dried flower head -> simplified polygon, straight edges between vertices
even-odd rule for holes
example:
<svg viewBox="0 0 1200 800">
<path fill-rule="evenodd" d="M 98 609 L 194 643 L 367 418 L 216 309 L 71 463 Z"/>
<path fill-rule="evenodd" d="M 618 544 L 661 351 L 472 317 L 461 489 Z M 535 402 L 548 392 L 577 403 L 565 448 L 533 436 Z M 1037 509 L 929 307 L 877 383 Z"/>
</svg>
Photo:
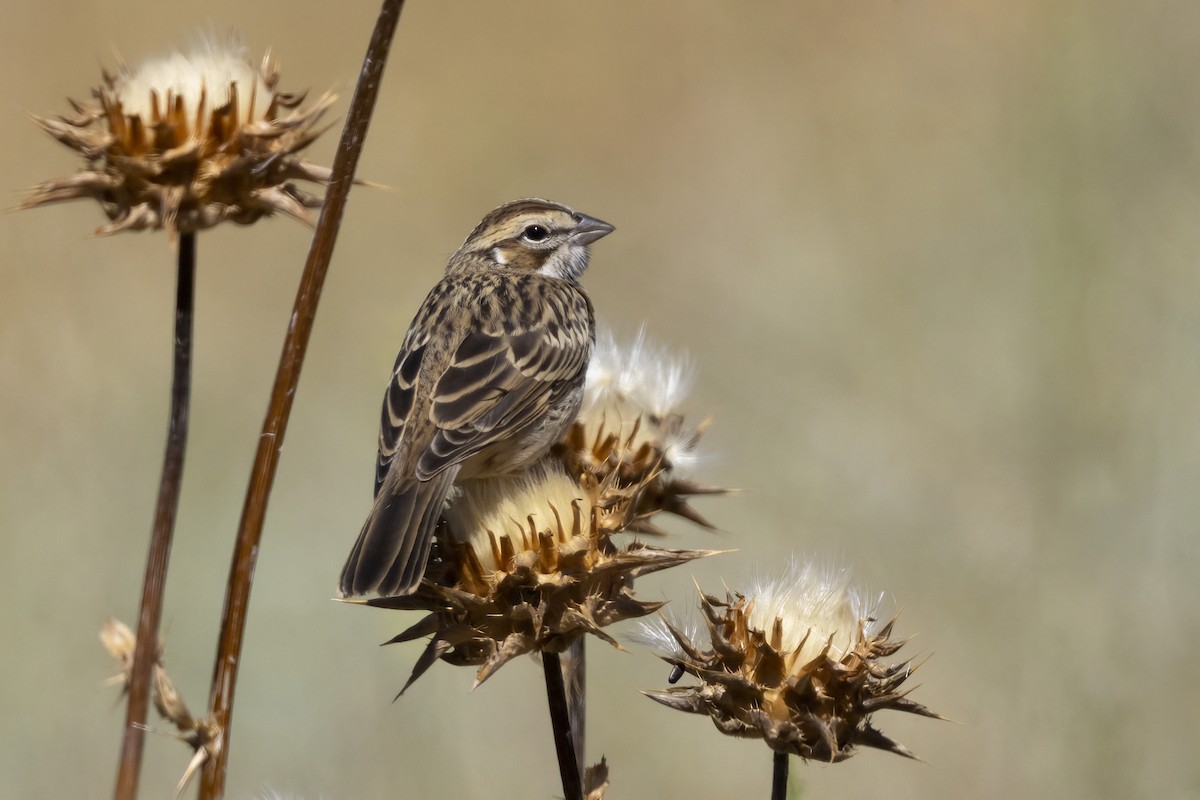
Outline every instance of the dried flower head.
<svg viewBox="0 0 1200 800">
<path fill-rule="evenodd" d="M 645 616 L 663 604 L 637 600 L 632 591 L 634 578 L 708 555 L 714 551 L 671 550 L 650 547 L 636 541 L 620 547 L 611 538 L 618 530 L 606 526 L 594 484 L 591 493 L 567 477 L 560 462 L 548 458 L 521 475 L 470 482 L 450 505 L 444 518 L 434 562 L 416 594 L 367 600 L 374 607 L 429 610 L 429 615 L 390 641 L 399 643 L 432 634 L 431 641 L 415 666 L 404 690 L 439 658 L 453 664 L 478 666 L 476 686 L 517 655 L 538 651 L 561 652 L 582 635 L 592 633 L 617 647 L 621 646 L 602 629 L 621 620 Z"/>
<path fill-rule="evenodd" d="M 687 503 L 688 496 L 721 493 L 725 491 L 696 483 L 682 475 L 697 462 L 697 445 L 708 422 L 690 423 L 681 408 L 694 376 L 686 358 L 680 358 L 648 343 L 640 330 L 630 347 L 619 347 L 611 333 L 601 332 L 588 372 L 583 409 L 556 451 L 572 475 L 578 475 L 581 482 L 600 485 L 600 507 L 610 514 L 616 508 L 628 517 L 619 524 L 624 529 L 657 535 L 663 533 L 650 519 L 664 510 L 708 528 L 713 526 Z"/>
<path fill-rule="evenodd" d="M 636 541 L 620 544 L 612 537 L 624 532 L 657 531 L 650 518 L 666 510 L 707 525 L 686 503 L 685 495 L 712 491 L 673 476 L 668 452 L 691 453 L 700 431 L 687 425 L 677 406 L 685 371 L 646 347 L 640 336 L 632 351 L 620 354 L 607 338 L 589 374 L 585 410 L 566 437 L 545 459 L 519 475 L 462 482 L 449 500 L 425 580 L 413 595 L 352 602 L 378 607 L 429 611 L 427 616 L 391 641 L 400 642 L 432 635 L 405 688 L 439 659 L 455 664 L 478 666 L 476 686 L 515 656 L 536 651 L 561 652 L 588 632 L 620 647 L 602 628 L 621 620 L 646 616 L 663 604 L 637 600 L 632 589 L 636 577 L 719 552 L 655 548 Z"/>
<path fill-rule="evenodd" d="M 658 625 L 648 626 L 641 639 L 658 650 L 661 658 L 699 679 L 699 684 L 646 693 L 654 700 L 679 710 L 708 715 L 723 734 L 764 739 L 773 750 L 833 763 L 850 757 L 858 746 L 872 747 L 914 758 L 910 751 L 871 726 L 871 714 L 889 708 L 939 718 L 923 706 L 908 699 L 900 687 L 915 668 L 910 660 L 890 665 L 887 661 L 906 641 L 891 639 L 894 620 L 880 624 L 862 594 L 850 587 L 845 571 L 809 564 L 795 565 L 783 580 L 763 583 L 748 595 L 727 592 L 724 600 L 701 593 L 700 603 L 708 635 L 708 647 L 696 644 L 697 636 L 664 619 Z"/>
<path fill-rule="evenodd" d="M 318 121 L 336 98 L 328 92 L 303 109 L 304 95 L 279 92 L 279 71 L 268 55 L 257 67 L 247 59 L 245 47 L 232 35 L 221 41 L 211 38 L 186 55 L 177 53 L 131 68 L 122 64 L 115 75 L 105 72 L 89 103 L 70 101 L 75 113 L 55 118 L 32 117 L 43 130 L 84 157 L 86 167 L 70 176 L 36 185 L 19 207 L 29 208 L 66 200 L 91 198 L 99 202 L 110 221 L 95 232 L 101 236 L 127 230 L 166 229 L 171 235 L 207 229 L 225 220 L 246 224 L 279 212 L 309 224 L 321 200 L 295 186 L 294 181 L 328 183 L 330 171 L 305 161 L 300 153 L 319 136 Z"/>
</svg>

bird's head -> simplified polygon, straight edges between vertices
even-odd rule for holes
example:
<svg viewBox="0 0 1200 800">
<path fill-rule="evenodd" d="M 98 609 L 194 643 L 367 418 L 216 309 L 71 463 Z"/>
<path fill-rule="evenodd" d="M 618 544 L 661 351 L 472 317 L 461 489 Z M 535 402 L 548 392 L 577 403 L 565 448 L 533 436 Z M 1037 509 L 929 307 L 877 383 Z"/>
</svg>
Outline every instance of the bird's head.
<svg viewBox="0 0 1200 800">
<path fill-rule="evenodd" d="M 484 263 L 488 266 L 523 271 L 535 272 L 562 279 L 576 281 L 587 268 L 590 244 L 614 230 L 612 225 L 559 204 L 539 199 L 522 199 L 505 204 L 485 216 L 450 260 L 448 272 L 460 265 Z"/>
</svg>

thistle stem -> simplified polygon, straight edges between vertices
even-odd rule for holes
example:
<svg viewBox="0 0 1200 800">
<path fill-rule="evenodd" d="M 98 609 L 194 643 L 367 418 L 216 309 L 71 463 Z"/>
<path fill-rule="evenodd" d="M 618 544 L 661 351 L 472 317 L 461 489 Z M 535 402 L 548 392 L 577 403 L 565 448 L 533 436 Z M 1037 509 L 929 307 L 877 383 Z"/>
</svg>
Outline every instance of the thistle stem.
<svg viewBox="0 0 1200 800">
<path fill-rule="evenodd" d="M 586 637 L 581 636 L 574 641 L 566 651 L 565 658 L 560 656 L 563 676 L 570 717 L 572 740 L 576 754 L 577 769 L 582 776 L 585 772 L 586 692 L 586 656 L 585 647 Z"/>
<path fill-rule="evenodd" d="M 175 305 L 172 385 L 167 439 L 151 538 L 147 557 L 137 629 L 135 651 L 130 676 L 127 710 L 115 792 L 116 800 L 132 800 L 137 796 L 153 667 L 158 653 L 158 635 L 162 614 L 165 583 L 179 499 L 188 427 L 192 356 L 196 244 L 193 232 L 179 235 Z"/>
<path fill-rule="evenodd" d="M 294 304 L 250 478 L 231 563 L 209 703 L 209 721 L 217 737 L 204 766 L 199 797 L 203 800 L 223 798 L 230 745 L 230 730 L 235 690 L 252 582 L 268 501 L 319 299 L 358 162 L 374 108 L 386 60 L 405 0 L 383 0 L 365 57 L 333 163 L 330 180 Z"/>
<path fill-rule="evenodd" d="M 582 787 L 579 763 L 572 740 L 570 710 L 568 705 L 559 654 L 543 651 L 542 656 L 548 700 L 559 768 L 563 786 L 565 800 L 582 800 Z"/>
<path fill-rule="evenodd" d="M 785 800 L 787 792 L 789 768 L 789 757 L 787 753 L 775 752 L 773 763 L 772 800 Z"/>
</svg>

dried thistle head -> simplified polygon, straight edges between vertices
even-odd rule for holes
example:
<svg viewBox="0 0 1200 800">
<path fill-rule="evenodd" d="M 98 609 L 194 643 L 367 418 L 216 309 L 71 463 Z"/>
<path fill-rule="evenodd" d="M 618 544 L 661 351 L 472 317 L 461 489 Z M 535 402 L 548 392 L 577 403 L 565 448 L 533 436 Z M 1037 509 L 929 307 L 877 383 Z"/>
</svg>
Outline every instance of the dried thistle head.
<svg viewBox="0 0 1200 800">
<path fill-rule="evenodd" d="M 330 170 L 307 162 L 300 153 L 320 135 L 317 123 L 336 98 L 330 92 L 304 107 L 305 95 L 280 92 L 278 69 L 268 55 L 258 67 L 248 60 L 242 42 L 231 36 L 222 41 L 210 39 L 189 53 L 149 60 L 134 69 L 122 64 L 115 75 L 104 72 L 90 102 L 70 101 L 75 113 L 54 118 L 32 117 L 43 130 L 84 157 L 85 166 L 74 174 L 34 186 L 18 208 L 30 208 L 66 200 L 89 198 L 98 201 L 110 221 L 95 232 L 101 236 L 129 230 L 166 229 L 171 235 L 207 229 L 227 220 L 245 225 L 278 212 L 311 225 L 311 210 L 320 206 L 321 200 L 297 187 L 295 180 L 327 184 Z"/>
<path fill-rule="evenodd" d="M 795 566 L 783 580 L 765 583 L 747 595 L 727 592 L 724 600 L 701 593 L 700 605 L 708 635 L 707 647 L 697 643 L 698 636 L 666 620 L 647 628 L 640 639 L 656 648 L 663 659 L 699 679 L 699 684 L 646 693 L 653 699 L 674 709 L 708 715 L 723 734 L 764 739 L 773 750 L 833 763 L 850 757 L 858 746 L 878 748 L 911 758 L 914 754 L 872 726 L 871 717 L 877 711 L 891 709 L 941 718 L 908 698 L 900 687 L 915 669 L 911 661 L 887 662 L 906 642 L 890 638 L 895 620 L 880 624 L 862 595 L 851 588 L 844 571 L 808 564 Z"/>
<path fill-rule="evenodd" d="M 458 665 L 477 665 L 476 686 L 515 656 L 537 651 L 560 652 L 589 632 L 620 648 L 602 628 L 621 620 L 646 616 L 663 604 L 637 600 L 632 590 L 634 578 L 708 555 L 713 551 L 668 550 L 646 546 L 636 541 L 619 547 L 611 537 L 620 530 L 607 526 L 606 521 L 620 517 L 605 514 L 599 506 L 599 485 L 581 486 L 566 475 L 560 462 L 549 457 L 520 475 L 466 482 L 447 510 L 439 536 L 437 555 L 418 590 L 412 595 L 366 600 L 366 606 L 430 611 L 426 617 L 390 641 L 400 642 L 433 635 L 404 689 L 439 659 Z"/>
<path fill-rule="evenodd" d="M 623 529 L 658 535 L 662 533 L 650 517 L 665 510 L 708 528 L 713 527 L 687 503 L 688 496 L 724 492 L 692 481 L 684 474 L 697 461 L 696 448 L 708 421 L 693 424 L 685 416 L 681 406 L 694 377 L 687 361 L 649 343 L 640 331 L 630 346 L 621 348 L 609 332 L 601 332 L 589 367 L 583 409 L 556 452 L 572 475 L 600 487 L 600 506 L 607 514 L 618 508 L 628 518 L 619 523 Z"/>
</svg>

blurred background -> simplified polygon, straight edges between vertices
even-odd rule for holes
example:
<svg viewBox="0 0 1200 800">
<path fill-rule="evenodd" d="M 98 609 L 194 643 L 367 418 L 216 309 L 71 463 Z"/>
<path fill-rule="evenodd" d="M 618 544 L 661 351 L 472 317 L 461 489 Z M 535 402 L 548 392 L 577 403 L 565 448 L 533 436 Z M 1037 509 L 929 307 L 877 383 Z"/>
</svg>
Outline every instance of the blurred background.
<svg viewBox="0 0 1200 800">
<path fill-rule="evenodd" d="M 875 722 L 929 763 L 868 751 L 839 766 L 792 765 L 803 797 L 988 798 L 1198 797 L 1200 514 L 1200 148 L 1200 6 L 1168 0 L 759 2 L 413 2 L 403 16 L 359 174 L 391 188 L 354 191 L 322 302 L 267 518 L 234 717 L 229 797 L 262 797 L 267 788 L 308 798 L 559 796 L 540 668 L 521 658 L 471 693 L 472 671 L 440 664 L 393 704 L 422 645 L 377 647 L 415 617 L 331 603 L 336 577 L 369 506 L 379 400 L 403 331 L 449 255 L 486 210 L 517 196 L 545 195 L 615 223 L 619 232 L 598 245 L 586 281 L 602 322 L 628 337 L 643 323 L 654 340 L 690 353 L 699 370 L 689 409 L 715 418 L 696 477 L 747 492 L 698 505 L 725 533 L 679 527 L 678 547 L 736 547 L 739 552 L 641 581 L 640 595 L 693 604 L 692 574 L 710 590 L 783 567 L 794 553 L 839 558 L 898 608 L 910 655 L 930 655 L 912 697 L 962 724 L 880 715 Z M 0 636 L 0 796 L 16 798 L 99 798 L 111 793 L 123 714 L 96 631 L 107 615 L 134 622 L 166 427 L 174 253 L 161 233 L 89 238 L 105 218 L 92 202 L 0 215 Z M 201 234 L 191 437 L 163 628 L 167 667 L 193 710 L 204 708 L 234 531 L 309 232 L 284 219 Z M 0 40 L 0 173 L 8 207 L 26 186 L 74 171 L 77 159 L 24 116 L 67 112 L 66 97 L 86 98 L 116 49 L 131 63 L 187 43 L 195 29 L 237 27 L 254 55 L 270 47 L 283 68 L 283 89 L 338 90 L 343 115 L 377 9 L 373 3 L 308 6 L 211 0 L 195 15 L 174 4 L 8 0 Z M 610 758 L 613 798 L 768 796 L 771 756 L 761 742 L 726 739 L 704 719 L 666 710 L 636 693 L 664 686 L 668 669 L 649 654 L 591 643 L 588 759 Z M 149 737 L 143 797 L 170 797 L 191 751 L 165 734 Z M 337 129 L 313 147 L 314 161 L 330 163 Z"/>
</svg>

